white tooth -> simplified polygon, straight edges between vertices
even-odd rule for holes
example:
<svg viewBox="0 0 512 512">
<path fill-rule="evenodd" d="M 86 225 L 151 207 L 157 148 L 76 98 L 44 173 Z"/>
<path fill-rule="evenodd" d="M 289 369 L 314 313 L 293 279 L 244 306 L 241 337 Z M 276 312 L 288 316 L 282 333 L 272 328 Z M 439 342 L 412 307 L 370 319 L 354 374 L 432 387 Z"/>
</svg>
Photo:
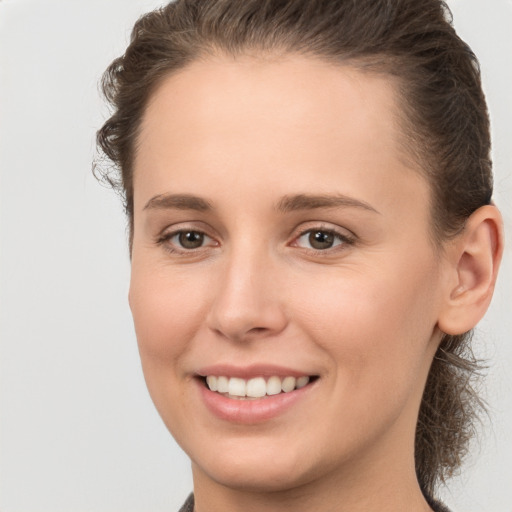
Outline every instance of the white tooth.
<svg viewBox="0 0 512 512">
<path fill-rule="evenodd" d="M 299 389 L 305 386 L 309 383 L 309 379 L 310 380 L 308 376 L 301 376 L 303 377 L 299 377 L 296 381 L 296 388 Z"/>
<path fill-rule="evenodd" d="M 229 389 L 229 382 L 227 377 L 223 376 L 219 376 L 217 379 L 217 391 L 220 393 L 227 393 Z"/>
<path fill-rule="evenodd" d="M 266 384 L 266 394 L 269 395 L 275 395 L 280 393 L 281 391 L 281 380 L 278 376 L 273 376 L 268 379 L 268 380 Z"/>
<path fill-rule="evenodd" d="M 210 390 L 213 391 L 217 391 L 218 387 L 217 386 L 217 377 L 215 376 L 207 376 L 206 379 L 207 384 Z"/>
<path fill-rule="evenodd" d="M 265 396 L 266 392 L 266 383 L 263 377 L 254 378 L 250 379 L 247 383 L 246 392 L 247 396 L 256 398 Z"/>
<path fill-rule="evenodd" d="M 283 379 L 281 389 L 285 392 L 289 392 L 295 389 L 296 380 L 295 377 L 289 376 L 288 376 Z"/>
<path fill-rule="evenodd" d="M 228 393 L 233 396 L 246 396 L 246 383 L 244 379 L 236 378 L 231 377 L 229 381 Z"/>
</svg>

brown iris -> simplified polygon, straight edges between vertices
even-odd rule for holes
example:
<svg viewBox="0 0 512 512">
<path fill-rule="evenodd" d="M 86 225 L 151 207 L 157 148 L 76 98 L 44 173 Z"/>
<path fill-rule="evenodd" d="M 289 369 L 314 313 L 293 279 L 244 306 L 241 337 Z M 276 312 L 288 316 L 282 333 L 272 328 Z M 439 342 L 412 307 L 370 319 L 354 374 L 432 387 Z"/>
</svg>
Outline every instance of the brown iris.
<svg viewBox="0 0 512 512">
<path fill-rule="evenodd" d="M 308 239 L 310 244 L 312 248 L 319 250 L 331 248 L 334 242 L 334 234 L 324 231 L 312 231 L 309 235 Z"/>
<path fill-rule="evenodd" d="M 180 244 L 183 248 L 188 249 L 194 249 L 198 248 L 202 246 L 204 241 L 204 234 L 199 232 L 191 231 L 184 231 L 178 234 L 178 239 Z"/>
</svg>

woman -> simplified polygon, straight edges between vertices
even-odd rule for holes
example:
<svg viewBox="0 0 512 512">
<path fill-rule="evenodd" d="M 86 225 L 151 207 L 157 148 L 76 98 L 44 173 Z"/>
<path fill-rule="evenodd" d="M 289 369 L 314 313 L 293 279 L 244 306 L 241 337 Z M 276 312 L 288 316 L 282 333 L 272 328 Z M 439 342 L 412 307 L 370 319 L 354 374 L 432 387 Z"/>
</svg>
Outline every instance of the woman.
<svg viewBox="0 0 512 512">
<path fill-rule="evenodd" d="M 105 176 L 123 191 L 130 227 L 132 277 L 129 297 L 147 386 L 165 425 L 192 460 L 194 493 L 183 509 L 204 512 L 226 510 L 446 511 L 435 498 L 437 485 L 461 465 L 479 402 L 469 386 L 476 365 L 469 346 L 469 333 L 486 311 L 492 295 L 503 247 L 501 215 L 491 202 L 492 184 L 488 119 L 476 59 L 447 22 L 447 9 L 441 1 L 373 0 L 179 0 L 138 20 L 125 55 L 115 60 L 104 75 L 104 92 L 116 110 L 97 135 L 102 150 L 120 168 L 120 177 Z"/>
</svg>

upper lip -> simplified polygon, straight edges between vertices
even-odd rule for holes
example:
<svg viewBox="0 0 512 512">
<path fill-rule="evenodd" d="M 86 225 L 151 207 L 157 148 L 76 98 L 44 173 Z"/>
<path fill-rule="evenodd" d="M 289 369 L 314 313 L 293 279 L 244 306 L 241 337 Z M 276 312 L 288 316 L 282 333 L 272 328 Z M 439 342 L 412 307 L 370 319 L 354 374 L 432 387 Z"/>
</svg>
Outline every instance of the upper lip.
<svg viewBox="0 0 512 512">
<path fill-rule="evenodd" d="M 201 368 L 196 372 L 200 377 L 213 376 L 219 376 L 234 377 L 246 379 L 257 377 L 268 377 L 275 376 L 282 377 L 291 376 L 296 377 L 316 375 L 314 373 L 272 364 L 255 364 L 248 366 L 237 366 L 230 364 L 214 364 L 216 365 L 206 366 Z"/>
</svg>

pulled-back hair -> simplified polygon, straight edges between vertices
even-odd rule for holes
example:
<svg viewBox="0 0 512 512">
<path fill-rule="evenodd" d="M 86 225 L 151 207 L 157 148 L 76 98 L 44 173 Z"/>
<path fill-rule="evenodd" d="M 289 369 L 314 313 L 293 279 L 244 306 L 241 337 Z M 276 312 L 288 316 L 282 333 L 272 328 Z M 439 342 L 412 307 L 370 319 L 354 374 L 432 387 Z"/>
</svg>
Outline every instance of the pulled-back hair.
<svg viewBox="0 0 512 512">
<path fill-rule="evenodd" d="M 177 0 L 140 18 L 133 29 L 130 44 L 124 55 L 114 60 L 103 76 L 102 88 L 114 112 L 97 134 L 98 146 L 114 166 L 95 170 L 122 195 L 130 226 L 130 245 L 133 232 L 133 166 L 141 120 L 151 95 L 163 79 L 193 62 L 217 54 L 237 55 L 248 54 L 299 54 L 322 59 L 340 65 L 351 65 L 366 72 L 385 73 L 395 82 L 399 101 L 403 146 L 431 187 L 431 221 L 433 242 L 438 244 L 460 232 L 467 218 L 478 208 L 490 203 L 492 194 L 489 123 L 477 59 L 471 50 L 454 32 L 448 7 L 439 0 L 244 0 Z M 482 405 L 471 385 L 479 367 L 470 348 L 470 332 L 455 336 L 444 335 L 431 366 L 420 408 L 415 441 L 416 472 L 423 492 L 432 497 L 439 482 L 451 476 L 460 466 L 474 432 L 476 414 Z"/>
</svg>

